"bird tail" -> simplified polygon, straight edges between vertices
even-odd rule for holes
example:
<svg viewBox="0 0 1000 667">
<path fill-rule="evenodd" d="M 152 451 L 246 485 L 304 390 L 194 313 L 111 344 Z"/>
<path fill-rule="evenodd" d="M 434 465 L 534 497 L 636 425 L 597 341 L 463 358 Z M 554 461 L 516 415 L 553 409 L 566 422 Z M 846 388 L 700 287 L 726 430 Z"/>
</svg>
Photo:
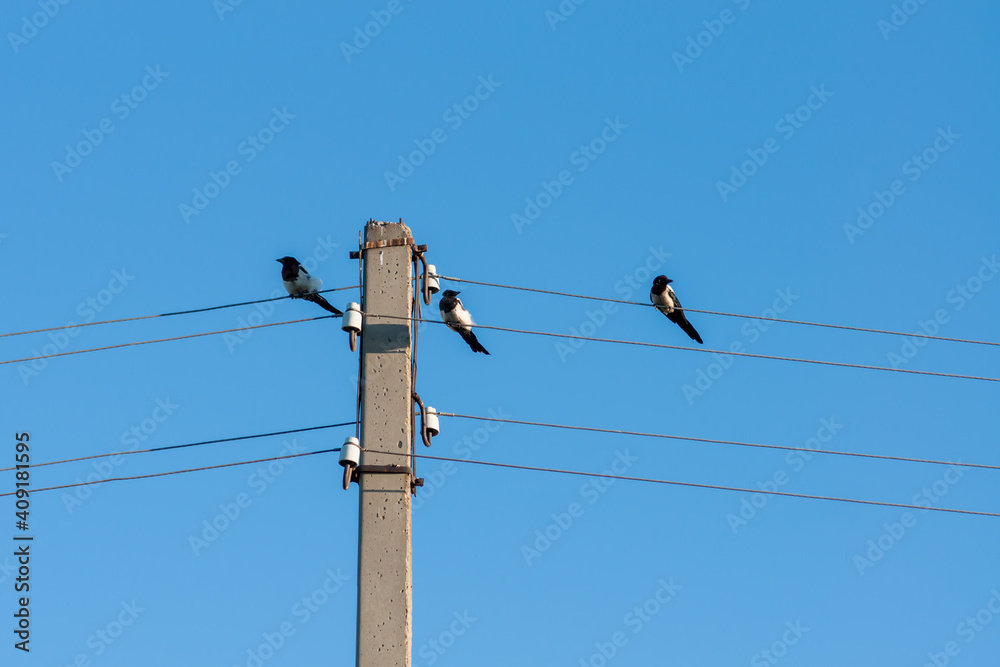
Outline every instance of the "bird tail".
<svg viewBox="0 0 1000 667">
<path fill-rule="evenodd" d="M 460 330 L 459 332 L 462 337 L 474 352 L 483 353 L 487 355 L 491 354 L 482 346 L 475 335 L 471 330 L 465 331 Z"/>
<path fill-rule="evenodd" d="M 703 344 L 703 341 L 699 334 L 686 318 L 683 315 L 678 323 L 682 329 L 691 339 L 696 341 L 700 344 Z"/>
<path fill-rule="evenodd" d="M 307 300 L 316 303 L 329 312 L 335 315 L 343 315 L 343 312 L 333 306 L 322 296 L 317 293 L 308 293 L 301 296 Z"/>
</svg>

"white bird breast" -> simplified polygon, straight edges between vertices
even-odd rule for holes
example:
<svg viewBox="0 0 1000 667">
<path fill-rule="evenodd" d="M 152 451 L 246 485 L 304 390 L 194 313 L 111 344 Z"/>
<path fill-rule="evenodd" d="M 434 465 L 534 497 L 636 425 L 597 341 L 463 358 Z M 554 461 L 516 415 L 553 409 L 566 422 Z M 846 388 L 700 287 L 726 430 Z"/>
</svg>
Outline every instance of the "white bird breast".
<svg viewBox="0 0 1000 667">
<path fill-rule="evenodd" d="M 457 319 L 462 325 L 469 327 L 474 324 L 471 314 L 460 305 L 453 311 Z"/>
<path fill-rule="evenodd" d="M 318 291 L 322 285 L 322 280 L 313 276 L 300 274 L 298 278 L 292 282 L 284 281 L 286 289 L 290 294 L 302 294 L 310 292 Z"/>
<path fill-rule="evenodd" d="M 471 316 L 459 302 L 454 309 L 449 312 L 442 313 L 442 318 L 448 326 L 454 330 L 469 330 L 474 323 Z"/>
</svg>

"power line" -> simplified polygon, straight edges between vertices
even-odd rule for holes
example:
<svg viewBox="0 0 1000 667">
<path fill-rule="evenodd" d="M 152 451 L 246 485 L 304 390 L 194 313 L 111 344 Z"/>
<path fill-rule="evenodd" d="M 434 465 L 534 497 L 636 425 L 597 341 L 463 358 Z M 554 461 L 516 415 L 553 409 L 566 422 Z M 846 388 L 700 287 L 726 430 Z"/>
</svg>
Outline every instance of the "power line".
<svg viewBox="0 0 1000 667">
<path fill-rule="evenodd" d="M 62 330 L 88 326 L 127 322 L 148 319 L 193 314 L 281 300 L 293 298 L 289 295 L 285 296 L 235 303 L 222 305 L 189 310 L 124 318 L 83 323 L 32 330 L 6 333 L 0 334 L 0 338 Z M 359 285 L 336 288 L 318 291 L 319 294 L 353 289 L 357 289 Z"/>
<path fill-rule="evenodd" d="M 468 415 L 444 412 L 438 412 L 438 416 L 524 425 L 602 433 L 707 443 L 803 452 L 814 454 L 822 454 L 940 465 L 1000 470 L 1000 466 L 983 464 L 957 462 L 841 451 L 816 449 L 779 445 L 674 435 L 558 424 Z"/>
<path fill-rule="evenodd" d="M 195 468 L 132 476 L 108 478 L 100 481 L 76 483 L 33 489 L 27 491 L 32 494 L 36 493 L 82 486 L 100 485 L 109 482 L 117 482 L 151 478 L 237 466 L 280 460 L 326 453 L 339 452 L 341 448 L 336 448 L 302 453 L 276 456 L 268 458 L 207 466 Z M 0 493 L 0 497 L 17 495 L 17 492 Z"/>
<path fill-rule="evenodd" d="M 20 359 L 0 361 L 0 365 L 32 361 L 70 355 L 80 354 L 132 346 L 173 341 L 206 336 L 238 332 L 290 324 L 340 317 L 336 315 L 329 315 L 302 319 L 242 327 L 231 329 L 184 335 L 167 338 L 124 343 L 108 346 L 79 350 L 62 352 Z"/>
<path fill-rule="evenodd" d="M 501 468 L 610 479 L 745 493 L 850 503 L 856 504 L 994 517 L 1000 517 L 997 513 L 856 499 L 744 488 L 649 478 L 520 465 L 400 452 L 377 452 L 381 454 L 487 466 Z M 36 493 L 69 488 L 182 474 L 320 454 L 339 452 L 341 448 L 334 448 L 296 454 L 284 455 L 260 459 L 134 476 L 111 478 L 93 482 L 84 482 L 32 489 L 28 493 Z M 0 497 L 16 495 L 17 492 L 0 493 Z"/>
<path fill-rule="evenodd" d="M 1000 382 L 999 378 L 886 367 L 821 360 L 808 359 L 740 352 L 719 350 L 615 339 L 599 338 L 560 333 L 536 331 L 476 324 L 478 328 L 483 329 L 578 340 L 631 345 L 664 349 L 691 351 L 728 356 L 737 356 L 833 366 L 921 375 L 995 382 Z M 395 317 L 385 315 L 364 313 L 373 317 L 396 319 L 414 320 L 414 318 Z M 438 320 L 421 319 L 415 321 L 445 324 Z"/>
<path fill-rule="evenodd" d="M 654 433 L 559 424 L 522 420 L 507 419 L 438 411 L 439 416 L 485 421 L 610 434 L 719 444 L 820 454 L 835 455 L 972 468 L 1000 470 L 1000 466 L 981 464 L 851 452 L 748 442 Z M 192 447 L 308 432 L 347 426 L 356 425 L 356 421 L 338 423 L 225 438 L 152 448 L 104 453 L 73 458 L 32 464 L 32 468 L 36 468 L 73 462 L 133 454 L 158 452 Z M 0 472 L 15 470 L 15 467 L 0 468 Z"/>
<path fill-rule="evenodd" d="M 695 309 L 684 307 L 684 311 L 722 316 L 793 324 L 892 335 L 991 346 L 1000 346 L 1000 342 L 983 341 L 895 331 L 806 321 L 740 314 L 717 311 Z M 446 280 L 499 288 L 547 294 L 574 298 L 639 306 L 648 308 L 653 307 L 652 303 L 647 303 L 539 289 L 476 281 L 466 279 L 444 276 L 437 277 Z"/>
<path fill-rule="evenodd" d="M 998 513 L 983 512 L 977 511 L 866 500 L 775 491 L 767 491 L 734 487 L 648 478 L 615 475 L 609 474 L 500 463 L 494 462 L 414 454 L 415 457 L 449 462 L 464 463 L 502 468 L 602 478 L 698 488 L 775 496 L 780 496 L 804 499 L 822 500 L 908 509 L 937 511 L 941 512 L 996 517 L 1000 517 Z M 400 456 L 409 456 L 404 453 L 391 453 Z"/>
<path fill-rule="evenodd" d="M 284 435 L 355 425 L 355 421 L 347 422 L 264 433 L 203 441 L 183 444 L 136 450 L 113 452 L 31 464 L 31 468 L 35 468 L 80 461 L 117 456 L 165 451 L 206 445 Z M 15 466 L 8 468 L 0 468 L 0 472 L 15 470 Z"/>
</svg>

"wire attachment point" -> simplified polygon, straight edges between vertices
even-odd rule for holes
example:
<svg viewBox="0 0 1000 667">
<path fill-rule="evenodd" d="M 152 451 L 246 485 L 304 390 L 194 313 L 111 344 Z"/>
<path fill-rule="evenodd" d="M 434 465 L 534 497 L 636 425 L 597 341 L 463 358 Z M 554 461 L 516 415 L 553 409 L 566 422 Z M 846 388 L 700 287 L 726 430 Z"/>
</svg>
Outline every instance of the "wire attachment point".
<svg viewBox="0 0 1000 667">
<path fill-rule="evenodd" d="M 360 461 L 360 451 L 359 438 L 352 436 L 346 439 L 341 449 L 340 458 L 339 463 L 344 467 L 343 490 L 348 490 L 355 470 L 358 466 Z"/>
<path fill-rule="evenodd" d="M 350 336 L 350 348 L 352 352 L 357 350 L 357 337 L 362 328 L 362 315 L 359 303 L 352 302 L 347 305 L 347 309 L 343 316 L 342 330 L 348 332 Z"/>
<path fill-rule="evenodd" d="M 430 447 L 432 443 L 432 439 L 440 433 L 438 411 L 434 408 L 429 406 L 425 406 L 419 395 L 413 391 L 413 399 L 420 408 L 421 420 L 421 435 L 425 446 Z"/>
<path fill-rule="evenodd" d="M 426 268 L 425 283 L 427 290 L 431 295 L 436 294 L 440 291 L 439 275 L 437 273 L 436 266 L 432 264 L 428 264 Z M 425 299 L 425 303 L 429 305 L 430 301 Z"/>
<path fill-rule="evenodd" d="M 424 304 L 430 305 L 431 301 L 431 296 L 439 291 L 439 281 L 435 265 L 429 265 L 425 257 L 426 245 L 415 247 L 414 255 L 421 263 L 423 268 L 422 273 L 422 291 Z"/>
</svg>

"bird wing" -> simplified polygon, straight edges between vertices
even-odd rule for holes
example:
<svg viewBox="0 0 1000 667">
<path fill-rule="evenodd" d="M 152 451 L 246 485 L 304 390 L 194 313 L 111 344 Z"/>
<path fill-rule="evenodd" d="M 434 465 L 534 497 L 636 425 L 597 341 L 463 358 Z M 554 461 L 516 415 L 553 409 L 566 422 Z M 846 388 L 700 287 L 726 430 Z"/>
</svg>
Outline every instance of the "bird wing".
<svg viewBox="0 0 1000 667">
<path fill-rule="evenodd" d="M 664 294 L 665 300 L 669 300 L 671 306 L 678 309 L 682 308 L 681 304 L 674 291 L 670 286 L 667 286 Z"/>
<path fill-rule="evenodd" d="M 323 281 L 319 278 L 308 273 L 303 266 L 301 270 L 302 277 L 307 286 L 310 291 L 318 291 L 322 287 Z"/>
<path fill-rule="evenodd" d="M 471 330 L 471 327 L 474 323 L 470 314 L 464 307 L 460 300 L 456 298 L 454 306 L 450 311 L 441 310 L 442 319 L 449 327 L 455 330 Z"/>
</svg>

